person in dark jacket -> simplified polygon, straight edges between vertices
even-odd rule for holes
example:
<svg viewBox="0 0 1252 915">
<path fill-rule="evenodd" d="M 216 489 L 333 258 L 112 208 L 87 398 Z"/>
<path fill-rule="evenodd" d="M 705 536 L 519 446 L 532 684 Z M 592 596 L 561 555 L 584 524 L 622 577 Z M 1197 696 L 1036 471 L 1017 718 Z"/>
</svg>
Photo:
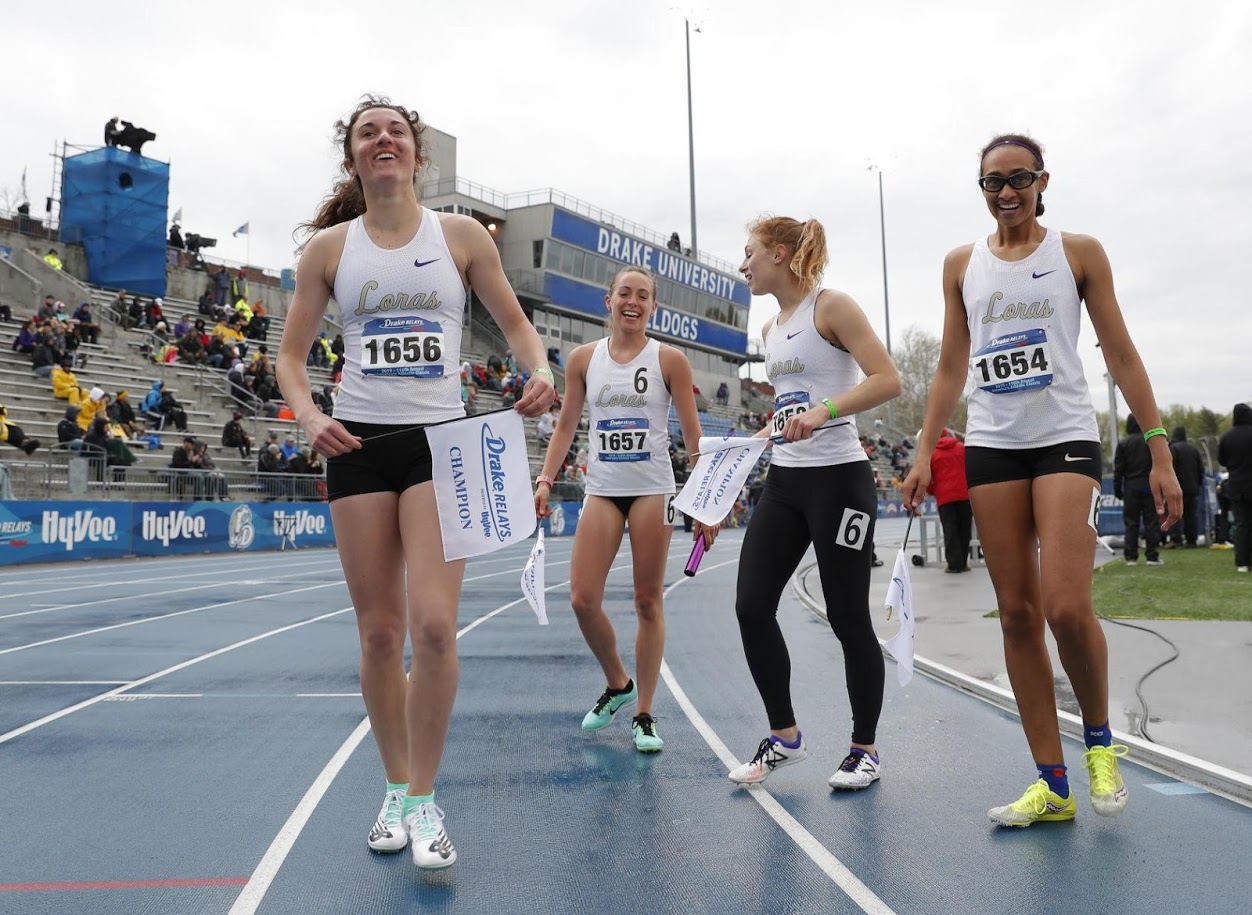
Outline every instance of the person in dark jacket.
<svg viewBox="0 0 1252 915">
<path fill-rule="evenodd" d="M 972 535 L 972 512 L 966 477 L 964 444 L 946 427 L 941 433 L 930 459 L 931 482 L 926 491 L 935 496 L 943 532 L 946 563 L 945 573 L 969 572 L 968 560 Z"/>
<path fill-rule="evenodd" d="M 1161 535 L 1159 523 L 1149 482 L 1152 460 L 1150 448 L 1143 438 L 1141 427 L 1132 413 L 1126 419 L 1126 437 L 1117 446 L 1114 459 L 1114 494 L 1124 502 L 1123 514 L 1125 527 L 1124 555 L 1127 565 L 1138 565 L 1140 525 L 1145 539 L 1147 566 L 1163 565 L 1158 552 Z"/>
<path fill-rule="evenodd" d="M 65 446 L 66 450 L 77 451 L 82 450 L 82 440 L 85 432 L 77 422 L 80 411 L 79 406 L 71 405 L 66 408 L 64 419 L 59 421 L 57 428 L 58 444 Z"/>
<path fill-rule="evenodd" d="M 107 415 L 109 419 L 121 426 L 127 437 L 136 438 L 138 434 L 137 417 L 129 399 L 128 391 L 120 390 L 117 394 L 115 400 L 107 409 Z"/>
<path fill-rule="evenodd" d="M 1231 505 L 1234 521 L 1233 535 L 1236 570 L 1241 573 L 1248 573 L 1252 563 L 1252 494 L 1252 407 L 1240 402 L 1233 408 L 1233 426 L 1220 438 L 1218 446 L 1218 461 L 1230 471 L 1224 488 Z"/>
<path fill-rule="evenodd" d="M 1185 532 L 1186 547 L 1193 548 L 1197 546 L 1198 534 L 1198 499 L 1203 490 L 1205 468 L 1203 458 L 1198 448 L 1187 441 L 1185 427 L 1177 426 L 1173 431 L 1170 446 L 1175 472 L 1183 492 L 1183 516 L 1180 523 L 1175 525 L 1168 534 L 1171 547 L 1182 547 Z"/>
</svg>

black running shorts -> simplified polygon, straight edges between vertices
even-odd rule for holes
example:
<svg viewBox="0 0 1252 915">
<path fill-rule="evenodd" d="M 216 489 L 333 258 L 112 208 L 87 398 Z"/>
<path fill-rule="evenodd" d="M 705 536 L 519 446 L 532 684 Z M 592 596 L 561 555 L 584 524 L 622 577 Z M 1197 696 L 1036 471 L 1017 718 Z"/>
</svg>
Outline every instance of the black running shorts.
<svg viewBox="0 0 1252 915">
<path fill-rule="evenodd" d="M 375 492 L 402 492 L 412 486 L 433 480 L 433 461 L 424 427 L 412 425 L 388 425 L 339 420 L 350 433 L 363 439 L 362 448 L 329 458 L 327 462 L 328 501 L 349 496 Z"/>
<path fill-rule="evenodd" d="M 1020 449 L 1009 449 L 969 446 L 965 448 L 966 475 L 968 487 L 1019 480 L 1030 480 L 1042 476 L 1059 473 L 1079 473 L 1089 477 L 1098 483 L 1102 477 L 1102 454 L 1099 442 L 1083 441 L 1072 441 L 1045 447 Z"/>
</svg>

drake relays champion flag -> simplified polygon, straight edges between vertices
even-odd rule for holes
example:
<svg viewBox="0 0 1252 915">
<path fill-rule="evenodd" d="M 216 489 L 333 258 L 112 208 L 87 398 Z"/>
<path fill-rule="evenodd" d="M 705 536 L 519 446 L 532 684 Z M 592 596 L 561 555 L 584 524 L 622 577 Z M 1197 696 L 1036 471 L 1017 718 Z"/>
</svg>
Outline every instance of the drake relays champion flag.
<svg viewBox="0 0 1252 915">
<path fill-rule="evenodd" d="M 718 525 L 731 511 L 751 471 L 768 443 L 766 438 L 702 437 L 699 442 L 699 461 L 673 503 L 674 508 L 710 526 Z"/>
<path fill-rule="evenodd" d="M 529 538 L 536 525 L 522 417 L 511 408 L 428 426 L 426 432 L 433 460 L 433 478 L 446 562 L 495 551 Z"/>
</svg>

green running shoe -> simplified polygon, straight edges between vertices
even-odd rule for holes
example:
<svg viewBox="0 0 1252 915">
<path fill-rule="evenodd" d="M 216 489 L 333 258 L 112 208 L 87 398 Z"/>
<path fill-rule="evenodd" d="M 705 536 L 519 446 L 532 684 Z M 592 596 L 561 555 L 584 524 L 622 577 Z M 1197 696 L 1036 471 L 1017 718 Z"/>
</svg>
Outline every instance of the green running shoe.
<svg viewBox="0 0 1252 915">
<path fill-rule="evenodd" d="M 607 726 L 620 709 L 637 701 L 638 695 L 637 687 L 631 678 L 624 690 L 618 692 L 608 687 L 596 702 L 594 706 L 585 716 L 582 722 L 582 729 L 589 731 L 597 731 Z"/>
<path fill-rule="evenodd" d="M 664 742 L 656 731 L 655 721 L 649 713 L 642 713 L 633 717 L 632 726 L 635 746 L 639 752 L 658 752 L 663 748 Z"/>
</svg>

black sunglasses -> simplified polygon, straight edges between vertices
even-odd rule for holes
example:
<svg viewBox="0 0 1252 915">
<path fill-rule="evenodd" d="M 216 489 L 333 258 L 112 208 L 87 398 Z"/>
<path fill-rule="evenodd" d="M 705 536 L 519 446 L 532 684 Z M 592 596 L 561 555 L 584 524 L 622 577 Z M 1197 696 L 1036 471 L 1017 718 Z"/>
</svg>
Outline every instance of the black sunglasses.
<svg viewBox="0 0 1252 915">
<path fill-rule="evenodd" d="M 978 179 L 978 184 L 984 191 L 997 192 L 1001 190 L 1006 183 L 1012 188 L 1020 190 L 1029 187 L 1045 173 L 1043 169 L 1036 171 L 1023 171 L 1012 174 L 1006 178 L 998 175 L 991 175 L 983 176 Z"/>
</svg>

